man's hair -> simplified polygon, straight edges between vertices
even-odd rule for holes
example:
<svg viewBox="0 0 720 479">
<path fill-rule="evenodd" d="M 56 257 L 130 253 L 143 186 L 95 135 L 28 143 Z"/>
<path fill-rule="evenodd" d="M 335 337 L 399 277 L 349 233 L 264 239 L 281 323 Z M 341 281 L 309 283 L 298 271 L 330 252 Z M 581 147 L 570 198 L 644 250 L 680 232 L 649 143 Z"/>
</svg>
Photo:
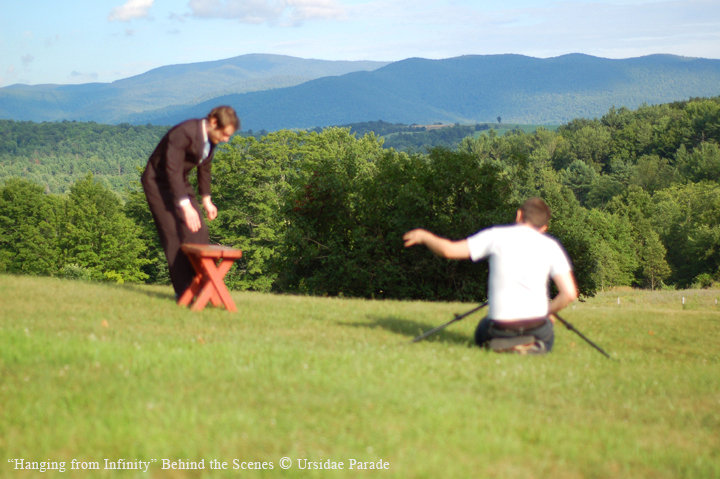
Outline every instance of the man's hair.
<svg viewBox="0 0 720 479">
<path fill-rule="evenodd" d="M 229 125 L 232 125 L 236 131 L 240 129 L 240 121 L 235 111 L 232 107 L 228 106 L 218 106 L 209 113 L 207 117 L 208 119 L 215 118 L 217 122 L 219 128 L 223 129 Z"/>
<path fill-rule="evenodd" d="M 525 201 L 520 208 L 522 214 L 523 222 L 527 223 L 538 229 L 548 225 L 551 215 L 551 211 L 548 205 L 540 198 L 534 197 Z"/>
</svg>

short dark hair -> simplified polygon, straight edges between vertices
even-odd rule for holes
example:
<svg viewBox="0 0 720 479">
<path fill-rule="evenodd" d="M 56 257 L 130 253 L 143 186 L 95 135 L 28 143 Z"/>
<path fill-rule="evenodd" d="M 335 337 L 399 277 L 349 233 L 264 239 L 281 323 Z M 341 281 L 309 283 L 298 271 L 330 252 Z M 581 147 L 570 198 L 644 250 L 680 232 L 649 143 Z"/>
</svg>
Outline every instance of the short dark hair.
<svg viewBox="0 0 720 479">
<path fill-rule="evenodd" d="M 548 225 L 551 215 L 551 211 L 549 207 L 541 198 L 534 197 L 525 201 L 520 208 L 522 214 L 523 222 L 527 223 L 538 229 Z"/>
<path fill-rule="evenodd" d="M 215 118 L 217 122 L 218 127 L 222 129 L 230 125 L 232 125 L 236 131 L 240 129 L 240 121 L 234 109 L 230 106 L 222 105 L 224 106 L 219 106 L 211 110 L 207 117 L 208 119 Z"/>
</svg>

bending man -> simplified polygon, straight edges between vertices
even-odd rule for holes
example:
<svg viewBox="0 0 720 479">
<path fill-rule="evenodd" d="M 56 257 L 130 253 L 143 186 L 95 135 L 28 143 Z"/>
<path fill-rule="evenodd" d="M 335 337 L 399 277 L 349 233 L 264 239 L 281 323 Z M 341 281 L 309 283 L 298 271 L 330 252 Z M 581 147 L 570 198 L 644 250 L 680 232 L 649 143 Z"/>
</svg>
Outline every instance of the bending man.
<svg viewBox="0 0 720 479">
<path fill-rule="evenodd" d="M 144 191 L 157 228 L 168 263 L 170 278 L 177 298 L 181 295 L 190 284 L 194 276 L 194 270 L 186 255 L 180 249 L 183 242 L 209 244 L 208 229 L 200 215 L 200 209 L 195 192 L 189 182 L 188 174 L 197 167 L 198 188 L 208 220 L 213 220 L 217 215 L 217 209 L 210 199 L 211 167 L 216 145 L 222 142 L 227 142 L 240 125 L 237 115 L 232 107 L 222 106 L 214 109 L 203 119 L 191 119 L 173 127 L 162 139 L 150 157 L 141 179 Z"/>
<path fill-rule="evenodd" d="M 488 228 L 462 240 L 455 241 L 440 237 L 424 229 L 411 230 L 404 235 L 405 247 L 424 245 L 436 255 L 449 259 L 478 261 L 487 257 L 490 269 L 488 287 L 489 310 L 487 316 L 479 323 L 475 333 L 475 342 L 480 346 L 487 346 L 490 341 L 496 338 L 511 338 L 519 336 L 534 336 L 540 351 L 551 351 L 554 340 L 553 322 L 549 319 L 552 314 L 560 311 L 577 298 L 577 288 L 568 256 L 559 242 L 546 234 L 550 217 L 550 209 L 541 198 L 530 198 L 517 211 L 515 224 Z M 550 301 L 547 289 L 551 278 L 559 293 Z"/>
</svg>

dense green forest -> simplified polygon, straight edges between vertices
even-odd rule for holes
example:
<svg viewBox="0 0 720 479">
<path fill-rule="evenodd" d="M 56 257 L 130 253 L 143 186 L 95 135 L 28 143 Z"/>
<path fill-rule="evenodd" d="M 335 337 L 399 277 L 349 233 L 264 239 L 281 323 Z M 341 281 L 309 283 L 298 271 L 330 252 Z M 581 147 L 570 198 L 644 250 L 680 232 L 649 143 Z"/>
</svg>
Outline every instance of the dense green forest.
<svg viewBox="0 0 720 479">
<path fill-rule="evenodd" d="M 516 130 L 500 135 L 493 130 L 464 138 L 457 147 L 410 153 L 383 147 L 383 140 L 373 132 L 358 137 L 347 128 L 328 128 L 321 131 L 279 131 L 261 136 L 237 135 L 218 151 L 213 169 L 213 196 L 220 216 L 210 224 L 212 241 L 242 248 L 245 256 L 228 276 L 228 283 L 236 289 L 385 298 L 480 300 L 485 294 L 487 264 L 440 260 L 421 248 L 403 249 L 401 235 L 412 227 L 425 227 L 447 237 L 461 238 L 492 224 L 512 222 L 516 207 L 528 196 L 543 196 L 554 211 L 549 232 L 561 240 L 572 258 L 581 290 L 586 296 L 611 286 L 662 287 L 710 286 L 720 275 L 720 97 L 632 109 L 612 109 L 599 119 L 577 119 L 552 131 L 540 128 L 531 132 Z M 22 178 L 7 179 L 0 189 L 0 271 L 123 281 L 165 282 L 167 274 L 143 194 L 135 187 L 123 201 L 95 176 L 86 173 L 64 195 L 47 193 L 44 185 Z"/>
<path fill-rule="evenodd" d="M 169 128 L 155 126 L 107 125 L 69 121 L 36 123 L 0 120 L 0 180 L 11 177 L 21 177 L 43 186 L 49 193 L 67 193 L 74 183 L 92 172 L 97 180 L 114 191 L 121 192 L 133 187 L 137 180 L 137 169 L 145 164 L 155 146 Z"/>
<path fill-rule="evenodd" d="M 162 126 L 105 125 L 91 122 L 87 123 L 71 121 L 34 123 L 0 120 L 0 183 L 7 178 L 20 177 L 42 185 L 48 193 L 68 193 L 72 185 L 90 172 L 101 183 L 125 198 L 128 191 L 136 187 L 138 168 L 144 167 L 148 157 L 168 127 Z M 440 146 L 456 148 L 465 137 L 478 134 L 491 128 L 503 131 L 521 127 L 517 125 L 491 125 L 487 124 L 430 126 L 408 125 L 377 121 L 343 125 L 358 137 L 371 133 L 383 138 L 383 147 L 409 152 L 424 151 L 431 147 Z M 260 138 L 268 134 L 265 130 L 254 132 L 250 130 L 238 134 Z"/>
</svg>

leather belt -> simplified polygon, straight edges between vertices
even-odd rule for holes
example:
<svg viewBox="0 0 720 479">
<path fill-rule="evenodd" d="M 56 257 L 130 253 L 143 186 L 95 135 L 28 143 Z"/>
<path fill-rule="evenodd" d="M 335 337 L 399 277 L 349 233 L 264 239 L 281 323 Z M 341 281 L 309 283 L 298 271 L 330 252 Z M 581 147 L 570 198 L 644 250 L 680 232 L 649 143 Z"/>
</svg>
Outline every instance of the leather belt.
<svg viewBox="0 0 720 479">
<path fill-rule="evenodd" d="M 537 328 L 545 324 L 548 318 L 542 318 L 540 319 L 523 320 L 511 321 L 501 321 L 493 320 L 492 325 L 495 329 L 502 330 L 521 330 L 525 331 Z"/>
</svg>

